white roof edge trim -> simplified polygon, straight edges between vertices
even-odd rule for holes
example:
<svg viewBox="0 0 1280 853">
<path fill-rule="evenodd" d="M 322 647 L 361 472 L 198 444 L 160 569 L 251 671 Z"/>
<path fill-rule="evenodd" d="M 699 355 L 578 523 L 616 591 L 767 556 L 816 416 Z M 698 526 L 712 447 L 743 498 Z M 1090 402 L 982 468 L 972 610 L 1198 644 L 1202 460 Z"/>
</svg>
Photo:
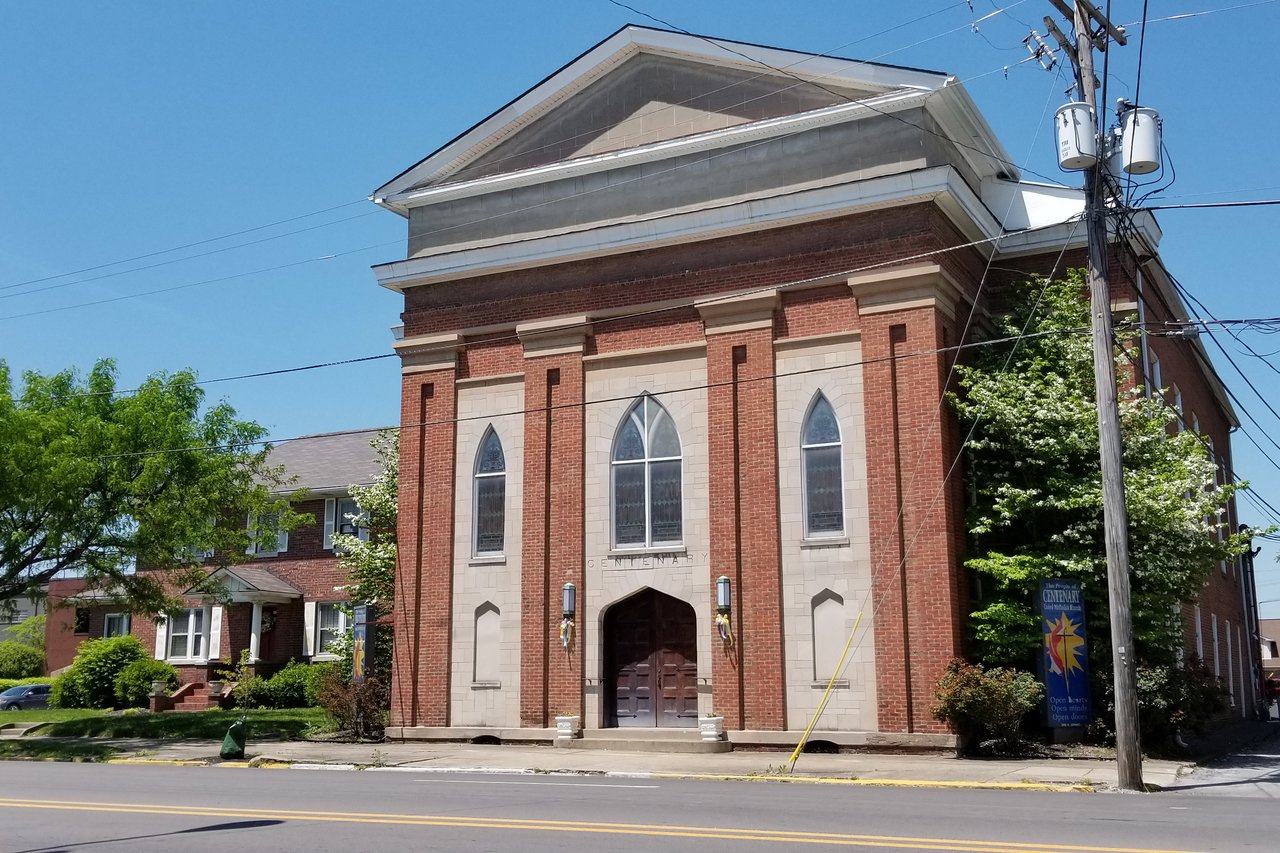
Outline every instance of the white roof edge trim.
<svg viewBox="0 0 1280 853">
<path fill-rule="evenodd" d="M 874 117 L 909 108 L 925 102 L 930 94 L 914 89 L 903 89 L 872 98 L 649 144 L 461 182 L 410 190 L 376 199 L 384 207 L 401 210 L 447 200 L 467 197 L 674 157 L 692 153 L 790 134 L 807 129 Z"/>
<path fill-rule="evenodd" d="M 396 292 L 445 280 L 469 278 L 526 267 L 541 266 L 780 227 L 800 221 L 827 218 L 948 196 L 985 238 L 996 237 L 1000 224 L 952 166 L 938 166 L 920 170 L 754 199 L 749 202 L 734 201 L 718 207 L 658 215 L 640 220 L 599 226 L 566 233 L 540 236 L 514 242 L 453 251 L 377 265 L 372 268 L 380 285 Z"/>
<path fill-rule="evenodd" d="M 708 45 L 718 40 L 629 25 L 565 66 L 424 159 L 374 191 L 373 197 L 391 196 L 431 178 L 456 172 L 459 158 L 473 159 L 582 89 L 625 60 L 642 52 L 681 57 L 689 60 L 722 66 L 738 66 L 761 72 L 761 65 L 771 65 L 811 81 L 824 80 L 855 87 L 892 89 L 910 86 L 932 92 L 942 87 L 949 78 L 940 73 L 861 62 L 775 48 L 762 47 L 722 40 L 749 60 L 724 48 L 714 54 Z M 802 65 L 808 66 L 802 73 L 792 70 Z"/>
</svg>

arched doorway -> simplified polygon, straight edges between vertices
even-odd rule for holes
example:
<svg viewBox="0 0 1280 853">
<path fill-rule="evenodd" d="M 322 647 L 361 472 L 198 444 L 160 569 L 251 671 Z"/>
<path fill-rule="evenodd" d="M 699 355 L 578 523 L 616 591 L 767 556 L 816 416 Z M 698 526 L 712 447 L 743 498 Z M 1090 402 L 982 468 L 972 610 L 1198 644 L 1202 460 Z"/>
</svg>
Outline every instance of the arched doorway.
<svg viewBox="0 0 1280 853">
<path fill-rule="evenodd" d="M 606 613 L 603 628 L 604 653 L 605 725 L 623 727 L 695 727 L 697 723 L 697 632 L 695 611 L 689 604 L 651 589 L 646 589 L 612 606 Z"/>
</svg>

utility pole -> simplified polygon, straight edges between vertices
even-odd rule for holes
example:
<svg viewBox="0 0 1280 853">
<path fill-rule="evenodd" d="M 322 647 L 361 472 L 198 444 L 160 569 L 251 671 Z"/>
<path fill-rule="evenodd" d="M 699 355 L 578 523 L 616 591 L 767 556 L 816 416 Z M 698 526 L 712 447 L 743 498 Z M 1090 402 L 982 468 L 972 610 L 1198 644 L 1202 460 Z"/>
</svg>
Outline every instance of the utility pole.
<svg viewBox="0 0 1280 853">
<path fill-rule="evenodd" d="M 1131 611 L 1128 523 L 1123 476 L 1121 433 L 1118 414 L 1115 369 L 1115 343 L 1108 272 L 1108 237 L 1100 161 L 1084 171 L 1085 218 L 1088 240 L 1088 272 L 1092 319 L 1092 335 L 1104 505 L 1104 525 L 1114 677 L 1118 787 L 1138 791 L 1146 790 L 1142 778 L 1136 671 Z M 1093 52 L 1097 38 L 1104 50 L 1109 37 L 1124 45 L 1124 34 L 1087 0 L 1076 0 L 1071 14 L 1076 38 L 1075 51 L 1078 95 L 1093 111 L 1097 130 L 1104 124 L 1097 108 Z M 1061 0 L 1050 0 L 1064 15 L 1069 11 Z M 1096 149 L 1103 156 L 1100 141 Z"/>
</svg>

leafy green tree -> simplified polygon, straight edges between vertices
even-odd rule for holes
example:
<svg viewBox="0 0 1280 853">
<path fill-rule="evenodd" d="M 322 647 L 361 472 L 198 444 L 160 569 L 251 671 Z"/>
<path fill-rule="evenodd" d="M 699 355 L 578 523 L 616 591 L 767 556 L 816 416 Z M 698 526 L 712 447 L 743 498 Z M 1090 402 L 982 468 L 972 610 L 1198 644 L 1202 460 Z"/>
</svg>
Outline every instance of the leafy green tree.
<svg viewBox="0 0 1280 853">
<path fill-rule="evenodd" d="M 379 455 L 381 468 L 374 482 L 369 486 L 352 485 L 350 491 L 364 517 L 361 524 L 371 531 L 367 542 L 351 534 L 335 534 L 333 538 L 335 551 L 340 554 L 339 564 L 347 574 L 348 582 L 344 587 L 352 602 L 376 605 L 380 614 L 389 614 L 394 600 L 397 541 L 399 450 L 398 432 L 384 430 L 370 442 Z M 376 657 L 375 674 L 386 679 L 390 674 L 392 634 L 390 626 L 380 625 L 376 629 Z M 349 635 L 341 639 L 336 650 L 342 659 L 344 674 L 351 671 L 351 647 Z"/>
<path fill-rule="evenodd" d="M 147 379 L 135 393 L 117 389 L 115 363 L 103 359 L 84 378 L 70 370 L 47 376 L 25 372 L 20 390 L 14 390 L 7 365 L 0 360 L 0 522 L 0 599 L 38 592 L 40 585 L 69 569 L 86 577 L 92 587 L 113 588 L 134 612 L 158 613 L 177 605 L 166 593 L 176 585 L 203 577 L 201 553 L 215 552 L 220 560 L 242 559 L 251 536 L 268 537 L 265 531 L 252 534 L 244 529 L 247 516 L 280 518 L 286 528 L 298 522 L 285 501 L 269 491 L 280 484 L 281 473 L 267 466 L 263 427 L 239 419 L 227 403 L 203 407 L 203 393 L 191 372 L 159 373 Z M 134 567 L 167 568 L 171 572 L 133 572 Z"/>
<path fill-rule="evenodd" d="M 969 620 L 975 655 L 986 665 L 1033 667 L 1043 636 L 1036 603 L 1039 580 L 1063 577 L 1079 581 L 1086 601 L 1093 672 L 1103 697 L 1111 674 L 1102 496 L 1088 307 L 1083 272 L 1074 271 L 1061 281 L 1034 281 L 1009 290 L 1007 311 L 996 320 L 1001 337 L 1028 336 L 1015 342 L 982 347 L 970 364 L 959 369 L 960 392 L 951 398 L 964 429 L 975 428 L 967 449 L 971 497 L 968 521 L 971 557 L 967 562 L 981 580 L 981 604 Z M 1119 405 L 1124 447 L 1124 471 L 1129 519 L 1132 607 L 1138 662 L 1146 666 L 1176 668 L 1183 643 L 1180 605 L 1193 602 L 1219 561 L 1233 558 L 1245 548 L 1244 538 L 1228 529 L 1225 506 L 1241 485 L 1223 482 L 1201 436 L 1176 426 L 1177 415 L 1158 398 L 1149 398 L 1130 381 L 1135 350 L 1130 339 L 1117 348 L 1116 372 L 1123 391 Z"/>
</svg>

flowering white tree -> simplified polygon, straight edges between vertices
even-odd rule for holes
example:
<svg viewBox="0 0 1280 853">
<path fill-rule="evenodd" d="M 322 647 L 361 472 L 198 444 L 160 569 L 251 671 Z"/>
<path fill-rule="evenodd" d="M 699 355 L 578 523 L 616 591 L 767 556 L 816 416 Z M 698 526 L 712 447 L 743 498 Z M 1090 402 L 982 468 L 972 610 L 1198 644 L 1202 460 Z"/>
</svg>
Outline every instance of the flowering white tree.
<svg viewBox="0 0 1280 853">
<path fill-rule="evenodd" d="M 958 369 L 960 392 L 951 397 L 964 431 L 974 430 L 966 448 L 970 501 L 968 520 L 970 560 L 982 593 L 970 619 L 970 635 L 977 658 L 989 665 L 1033 668 L 1043 635 L 1036 604 L 1039 580 L 1063 577 L 1079 581 L 1086 601 L 1095 684 L 1106 693 L 1111 678 L 1102 495 L 1088 305 L 1082 272 L 1074 271 L 1061 281 L 1033 281 L 1010 291 L 1007 313 L 997 319 L 999 337 L 1022 339 L 981 348 L 971 363 Z M 1180 672 L 1179 655 L 1184 646 L 1179 605 L 1194 602 L 1212 570 L 1243 551 L 1246 539 L 1230 530 L 1225 505 L 1241 487 L 1221 475 L 1203 437 L 1175 424 L 1179 415 L 1158 396 L 1149 397 L 1131 381 L 1136 348 L 1130 339 L 1117 348 L 1116 370 L 1122 389 L 1120 403 L 1129 530 L 1133 619 L 1139 666 Z"/>
<path fill-rule="evenodd" d="M 360 524 L 371 532 L 367 541 L 351 534 L 334 533 L 333 540 L 335 551 L 340 554 L 339 563 L 347 574 L 348 582 L 343 588 L 353 602 L 376 605 L 380 614 L 389 614 L 394 600 L 397 547 L 396 534 L 398 498 L 399 447 L 397 431 L 389 430 L 380 433 L 370 442 L 379 455 L 381 468 L 373 483 L 367 486 L 352 485 L 349 492 L 356 501 L 362 517 Z M 384 675 L 389 672 L 391 652 L 391 628 L 379 625 L 377 629 L 377 670 Z M 337 647 L 349 673 L 350 657 L 350 633 Z"/>
</svg>

